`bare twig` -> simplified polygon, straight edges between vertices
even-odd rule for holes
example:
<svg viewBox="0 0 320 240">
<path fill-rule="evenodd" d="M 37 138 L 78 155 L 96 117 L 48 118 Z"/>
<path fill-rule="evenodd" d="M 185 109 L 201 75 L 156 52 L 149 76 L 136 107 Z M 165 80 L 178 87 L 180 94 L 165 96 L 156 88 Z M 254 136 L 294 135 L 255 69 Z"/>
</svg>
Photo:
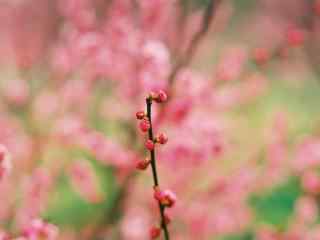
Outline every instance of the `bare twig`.
<svg viewBox="0 0 320 240">
<path fill-rule="evenodd" d="M 155 150 L 153 149 L 154 150 L 150 150 L 150 156 L 151 162 L 152 172 L 154 183 L 154 188 L 160 187 L 159 186 L 159 181 L 158 176 L 156 163 Z M 164 233 L 165 240 L 169 240 L 170 238 L 169 233 L 166 222 L 165 221 L 165 206 L 159 202 L 159 208 L 161 220 L 161 227 Z M 146 99 L 147 111 L 147 116 L 149 120 L 150 124 L 150 127 L 148 133 L 149 140 L 154 141 L 154 137 L 152 123 L 152 112 L 151 114 L 152 99 L 148 98 Z"/>
<path fill-rule="evenodd" d="M 210 27 L 216 12 L 219 4 L 220 4 L 221 0 L 211 0 L 208 5 L 203 16 L 201 28 L 196 32 L 190 42 L 190 43 L 185 52 L 178 60 L 172 69 L 171 73 L 169 75 L 168 80 L 169 86 L 173 85 L 174 82 L 177 75 L 181 69 L 189 64 L 192 60 L 201 41 L 208 31 Z"/>
</svg>

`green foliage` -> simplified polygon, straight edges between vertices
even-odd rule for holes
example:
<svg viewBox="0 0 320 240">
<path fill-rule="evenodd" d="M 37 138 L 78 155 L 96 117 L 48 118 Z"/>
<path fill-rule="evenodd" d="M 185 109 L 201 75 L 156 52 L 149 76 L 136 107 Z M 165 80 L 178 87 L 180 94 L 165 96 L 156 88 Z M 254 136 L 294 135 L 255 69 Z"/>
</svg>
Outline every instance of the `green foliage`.
<svg viewBox="0 0 320 240">
<path fill-rule="evenodd" d="M 209 3 L 210 0 L 181 0 L 181 4 L 184 6 L 188 6 L 192 5 L 194 7 L 206 7 Z"/>
<path fill-rule="evenodd" d="M 233 2 L 235 9 L 238 12 L 236 13 L 246 12 L 250 10 L 255 6 L 257 1 L 255 0 L 234 0 Z"/>
<path fill-rule="evenodd" d="M 218 240 L 254 240 L 254 235 L 251 233 L 249 232 L 245 232 L 247 233 L 232 235 L 230 235 L 223 237 L 220 239 Z"/>
<path fill-rule="evenodd" d="M 91 161 L 99 180 L 101 189 L 102 189 L 104 196 L 104 201 L 96 204 L 90 203 L 83 199 L 72 187 L 66 175 L 61 176 L 51 199 L 49 203 L 49 207 L 47 211 L 43 217 L 51 222 L 61 226 L 70 227 L 78 229 L 88 224 L 96 223 L 107 220 L 111 215 L 116 216 L 116 212 L 109 214 L 117 207 L 119 190 L 116 186 L 112 168 L 103 166 L 95 161 Z"/>
<path fill-rule="evenodd" d="M 284 111 L 288 113 L 289 118 L 289 134 L 288 138 L 292 144 L 302 135 L 308 134 L 312 134 L 317 126 L 319 125 L 320 119 L 320 109 L 318 106 L 320 99 L 319 90 L 320 92 L 320 86 L 318 82 L 310 79 L 304 83 L 299 83 L 302 85 L 297 88 L 294 84 L 282 81 L 275 76 L 271 75 L 269 79 L 269 89 L 265 96 L 256 101 L 246 105 L 242 105 L 235 109 L 234 116 L 245 116 L 252 129 L 256 131 L 260 131 L 268 125 L 275 112 Z"/>
<path fill-rule="evenodd" d="M 272 225 L 280 229 L 286 229 L 289 219 L 293 213 L 294 209 L 294 205 L 297 198 L 301 195 L 301 191 L 298 179 L 296 178 L 291 178 L 288 182 L 276 187 L 270 191 L 266 193 L 259 195 L 251 196 L 250 203 L 255 213 L 257 223 Z"/>
<path fill-rule="evenodd" d="M 242 11 L 250 10 L 251 7 L 255 5 L 256 1 L 254 0 L 234 0 L 233 2 L 237 10 L 244 10 Z M 212 0 L 181 0 L 184 5 L 192 3 L 194 6 L 201 7 L 206 7 L 209 3 Z"/>
</svg>

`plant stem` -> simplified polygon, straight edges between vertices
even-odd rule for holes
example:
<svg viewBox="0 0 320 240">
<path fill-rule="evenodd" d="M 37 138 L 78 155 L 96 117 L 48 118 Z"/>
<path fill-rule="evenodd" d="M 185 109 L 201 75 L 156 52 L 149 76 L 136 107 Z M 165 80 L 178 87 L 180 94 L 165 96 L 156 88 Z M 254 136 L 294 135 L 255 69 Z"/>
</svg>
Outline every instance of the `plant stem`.
<svg viewBox="0 0 320 240">
<path fill-rule="evenodd" d="M 209 4 L 205 10 L 202 20 L 201 26 L 197 32 L 195 33 L 190 42 L 187 48 L 185 53 L 184 53 L 173 67 L 170 74 L 169 75 L 168 79 L 169 85 L 173 85 L 173 83 L 180 70 L 189 64 L 192 60 L 201 41 L 209 30 L 214 17 L 221 0 L 210 0 Z M 171 95 L 170 93 L 169 91 L 169 95 Z"/>
<path fill-rule="evenodd" d="M 152 99 L 148 98 L 146 99 L 147 109 L 147 116 L 149 120 L 150 124 L 150 127 L 148 131 L 148 136 L 149 140 L 155 141 L 154 140 L 152 122 Z M 155 154 L 155 150 L 154 149 L 150 151 L 150 156 L 154 185 L 155 188 L 159 186 L 159 183 L 157 171 Z M 163 205 L 159 202 L 159 207 L 161 219 L 161 227 L 164 233 L 165 239 L 165 240 L 169 240 L 170 238 L 169 233 L 166 222 L 165 221 L 165 206 Z"/>
</svg>

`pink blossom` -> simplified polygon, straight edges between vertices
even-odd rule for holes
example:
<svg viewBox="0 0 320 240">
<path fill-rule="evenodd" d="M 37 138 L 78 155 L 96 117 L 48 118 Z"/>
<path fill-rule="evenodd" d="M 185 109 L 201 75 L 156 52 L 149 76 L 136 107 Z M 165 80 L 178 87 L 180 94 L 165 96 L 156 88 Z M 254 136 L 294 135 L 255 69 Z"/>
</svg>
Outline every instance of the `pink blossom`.
<svg viewBox="0 0 320 240">
<path fill-rule="evenodd" d="M 236 79 L 241 73 L 243 69 L 244 64 L 247 58 L 247 55 L 246 50 L 240 47 L 233 47 L 235 48 L 227 49 L 222 58 L 222 60 L 219 64 L 217 68 L 217 72 L 216 75 L 218 80 L 220 80 L 227 81 Z"/>
<path fill-rule="evenodd" d="M 315 221 L 317 217 L 317 213 L 318 209 L 316 200 L 315 199 L 311 197 L 306 196 L 298 199 L 295 206 L 297 218 L 303 223 L 311 223 Z"/>
<path fill-rule="evenodd" d="M 145 209 L 135 206 L 135 207 L 126 211 L 124 218 L 121 224 L 121 232 L 124 238 L 129 238 L 135 240 L 141 240 L 139 239 L 145 240 L 149 239 L 148 232 L 146 227 L 148 226 L 150 221 L 149 216 Z"/>
<path fill-rule="evenodd" d="M 72 165 L 70 169 L 70 175 L 72 184 L 75 190 L 86 200 L 93 203 L 97 203 L 102 201 L 103 199 L 101 191 L 99 188 L 99 184 L 93 168 L 89 163 L 84 161 L 85 160 L 79 160 L 72 164 Z"/>
<path fill-rule="evenodd" d="M 165 206 L 169 207 L 173 207 L 175 205 L 177 198 L 175 194 L 170 190 L 155 190 L 154 197 L 157 200 L 162 204 Z"/>
<path fill-rule="evenodd" d="M 257 239 L 260 240 L 279 240 L 279 234 L 276 233 L 276 231 L 269 229 L 265 228 L 260 230 L 259 231 L 257 234 Z"/>
<path fill-rule="evenodd" d="M 29 95 L 29 87 L 26 81 L 24 80 L 18 79 L 16 80 L 10 80 L 10 84 L 8 84 L 4 87 L 3 92 L 3 94 L 5 98 L 8 102 L 9 104 L 13 104 L 15 106 L 20 106 L 24 105 L 28 101 Z"/>
<path fill-rule="evenodd" d="M 0 231 L 0 240 L 9 240 L 10 238 L 8 234 L 2 231 Z"/>
<path fill-rule="evenodd" d="M 309 193 L 316 194 L 318 194 L 320 190 L 320 177 L 316 172 L 312 171 L 307 171 L 309 172 L 305 172 L 302 176 L 302 186 L 305 191 Z"/>
<path fill-rule="evenodd" d="M 30 222 L 30 223 L 23 231 L 24 238 L 25 236 L 27 240 L 39 240 L 37 239 L 53 240 L 58 239 L 58 228 L 55 226 L 51 224 L 46 223 L 40 219 L 35 219 Z"/>
<path fill-rule="evenodd" d="M 0 180 L 2 180 L 2 178 L 7 176 L 10 172 L 12 168 L 11 158 L 10 154 L 5 146 L 0 144 Z"/>
<path fill-rule="evenodd" d="M 31 176 L 25 179 L 25 181 L 22 187 L 22 192 L 24 197 L 24 201 L 21 204 L 19 208 L 15 213 L 15 217 L 17 222 L 17 226 L 24 228 L 29 225 L 30 221 L 35 218 L 36 218 L 42 213 L 46 206 L 48 200 L 49 194 L 54 182 L 54 179 L 52 175 L 48 173 L 46 169 L 39 168 L 35 169 Z"/>
<path fill-rule="evenodd" d="M 293 162 L 293 166 L 294 166 L 296 170 L 300 172 L 307 169 L 313 168 L 320 165 L 320 142 L 318 139 L 314 138 L 308 138 L 303 140 L 303 142 L 299 144 L 296 148 L 296 155 Z"/>
</svg>

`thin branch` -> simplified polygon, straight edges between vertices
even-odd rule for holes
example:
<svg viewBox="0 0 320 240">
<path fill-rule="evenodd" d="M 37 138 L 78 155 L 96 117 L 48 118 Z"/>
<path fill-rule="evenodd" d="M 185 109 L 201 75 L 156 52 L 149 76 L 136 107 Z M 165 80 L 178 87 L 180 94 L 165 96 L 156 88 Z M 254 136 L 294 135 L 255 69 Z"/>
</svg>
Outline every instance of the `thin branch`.
<svg viewBox="0 0 320 240">
<path fill-rule="evenodd" d="M 194 35 L 190 42 L 190 43 L 182 57 L 179 58 L 177 62 L 174 66 L 168 78 L 168 82 L 170 86 L 173 85 L 174 82 L 177 75 L 181 69 L 189 64 L 193 58 L 200 43 L 210 28 L 217 10 L 219 4 L 220 4 L 221 0 L 211 0 L 208 5 L 203 16 L 201 27 Z"/>
<path fill-rule="evenodd" d="M 159 182 L 158 178 L 156 162 L 155 154 L 155 150 L 153 149 L 154 150 L 150 150 L 150 156 L 152 171 L 153 178 L 154 184 L 154 188 L 156 188 L 159 186 Z M 153 129 L 152 124 L 152 115 L 151 111 L 152 103 L 152 99 L 148 98 L 146 99 L 147 109 L 147 116 L 150 123 L 150 127 L 148 131 L 148 136 L 149 140 L 154 141 Z M 159 202 L 159 208 L 161 219 L 161 227 L 164 233 L 165 237 L 166 240 L 169 240 L 170 238 L 169 233 L 166 222 L 165 221 L 165 206 Z"/>
</svg>

